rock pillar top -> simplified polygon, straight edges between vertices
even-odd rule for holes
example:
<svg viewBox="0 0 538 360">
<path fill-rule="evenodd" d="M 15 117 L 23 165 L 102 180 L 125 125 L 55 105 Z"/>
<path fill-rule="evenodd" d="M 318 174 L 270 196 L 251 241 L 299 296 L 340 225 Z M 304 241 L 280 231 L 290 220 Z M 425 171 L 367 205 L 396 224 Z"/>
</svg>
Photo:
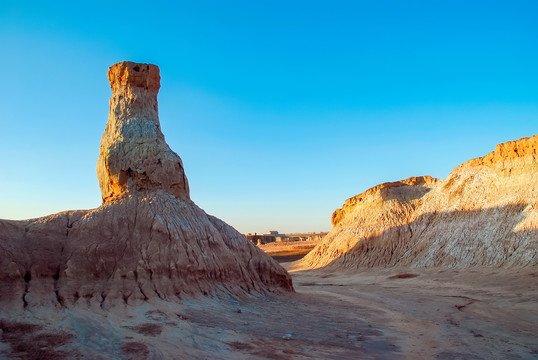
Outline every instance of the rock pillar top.
<svg viewBox="0 0 538 360">
<path fill-rule="evenodd" d="M 114 94 L 122 91 L 128 87 L 140 87 L 145 89 L 158 91 L 160 88 L 160 71 L 158 66 L 151 64 L 142 64 L 126 61 L 111 65 L 108 71 L 108 78 L 110 82 L 110 86 Z"/>
</svg>

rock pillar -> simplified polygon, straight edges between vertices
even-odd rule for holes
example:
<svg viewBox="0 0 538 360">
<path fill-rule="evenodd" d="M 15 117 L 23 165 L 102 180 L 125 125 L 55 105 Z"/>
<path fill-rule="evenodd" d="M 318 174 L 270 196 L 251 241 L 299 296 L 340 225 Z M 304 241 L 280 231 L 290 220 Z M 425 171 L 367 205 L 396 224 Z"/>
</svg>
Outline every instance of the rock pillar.
<svg viewBox="0 0 538 360">
<path fill-rule="evenodd" d="M 159 69 L 156 65 L 122 62 L 109 67 L 108 77 L 112 91 L 108 121 L 101 142 L 97 170 L 98 178 L 104 203 L 119 197 L 149 192 L 160 189 L 172 194 L 178 199 L 189 200 L 189 188 L 181 159 L 166 143 L 159 123 L 157 96 L 160 86 L 160 76 Z"/>
</svg>

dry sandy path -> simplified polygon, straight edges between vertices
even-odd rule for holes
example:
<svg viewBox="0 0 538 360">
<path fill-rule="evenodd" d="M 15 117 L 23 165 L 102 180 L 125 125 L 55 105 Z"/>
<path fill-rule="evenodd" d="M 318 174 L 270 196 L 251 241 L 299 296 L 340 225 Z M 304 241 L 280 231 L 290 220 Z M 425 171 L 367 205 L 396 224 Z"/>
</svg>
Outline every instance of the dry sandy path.
<svg viewBox="0 0 538 360">
<path fill-rule="evenodd" d="M 538 359 L 538 269 L 512 271 L 497 269 L 390 269 L 332 273 L 321 271 L 299 271 L 293 273 L 294 286 L 300 295 L 326 302 L 329 309 L 333 303 L 347 309 L 348 313 L 383 331 L 385 337 L 391 340 L 397 348 L 393 355 L 411 359 Z M 399 274 L 418 275 L 414 277 L 391 278 Z"/>
</svg>

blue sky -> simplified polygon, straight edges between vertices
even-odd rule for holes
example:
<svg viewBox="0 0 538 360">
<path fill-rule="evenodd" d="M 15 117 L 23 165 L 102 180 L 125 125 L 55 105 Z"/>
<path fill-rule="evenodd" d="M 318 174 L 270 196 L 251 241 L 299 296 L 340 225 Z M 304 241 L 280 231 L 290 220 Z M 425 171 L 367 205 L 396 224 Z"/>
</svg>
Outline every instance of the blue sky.
<svg viewBox="0 0 538 360">
<path fill-rule="evenodd" d="M 191 187 L 191 197 L 200 207 L 244 232 L 293 232 L 330 230 L 330 214 L 347 199 L 379 183 L 425 174 L 443 178 L 458 164 L 491 151 L 497 143 L 538 134 L 538 1 L 428 1 L 256 1 L 98 2 L 1 2 L 0 7 L 0 38 L 2 82 L 0 89 L 0 153 L 3 164 L 0 179 L 0 218 L 21 219 L 46 215 L 64 210 L 99 207 L 101 200 L 95 170 L 100 139 L 107 120 L 110 91 L 106 75 L 108 66 L 124 60 L 157 64 L 161 68 L 160 119 L 168 144 L 182 157 Z"/>
</svg>

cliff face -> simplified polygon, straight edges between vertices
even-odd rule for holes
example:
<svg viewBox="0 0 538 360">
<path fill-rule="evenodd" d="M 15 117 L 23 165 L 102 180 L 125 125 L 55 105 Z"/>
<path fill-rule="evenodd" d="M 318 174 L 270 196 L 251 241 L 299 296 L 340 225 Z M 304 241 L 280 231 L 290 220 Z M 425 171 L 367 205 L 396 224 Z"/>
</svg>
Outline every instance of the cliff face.
<svg viewBox="0 0 538 360">
<path fill-rule="evenodd" d="M 481 158 L 471 160 L 455 168 L 446 179 L 439 181 L 429 177 L 408 179 L 400 182 L 382 184 L 346 201 L 342 208 L 335 211 L 332 217 L 333 229 L 317 247 L 300 262 L 299 266 L 314 268 L 326 266 L 348 268 L 403 265 L 408 266 L 438 266 L 463 267 L 483 265 L 508 266 L 538 265 L 538 136 L 499 144 L 494 151 Z"/>
<path fill-rule="evenodd" d="M 158 68 L 153 65 L 124 62 L 112 66 L 108 73 L 113 95 L 110 101 L 110 114 L 101 143 L 97 171 L 104 204 L 96 209 L 85 211 L 69 211 L 36 219 L 21 221 L 0 220 L 0 302 L 4 308 L 20 309 L 45 305 L 87 307 L 98 310 L 120 305 L 136 305 L 148 300 L 158 299 L 177 301 L 187 295 L 224 293 L 241 294 L 249 292 L 293 291 L 290 276 L 281 266 L 254 246 L 242 235 L 219 219 L 208 215 L 190 200 L 188 185 L 180 157 L 169 148 L 160 129 L 157 104 L 160 77 Z"/>
</svg>

